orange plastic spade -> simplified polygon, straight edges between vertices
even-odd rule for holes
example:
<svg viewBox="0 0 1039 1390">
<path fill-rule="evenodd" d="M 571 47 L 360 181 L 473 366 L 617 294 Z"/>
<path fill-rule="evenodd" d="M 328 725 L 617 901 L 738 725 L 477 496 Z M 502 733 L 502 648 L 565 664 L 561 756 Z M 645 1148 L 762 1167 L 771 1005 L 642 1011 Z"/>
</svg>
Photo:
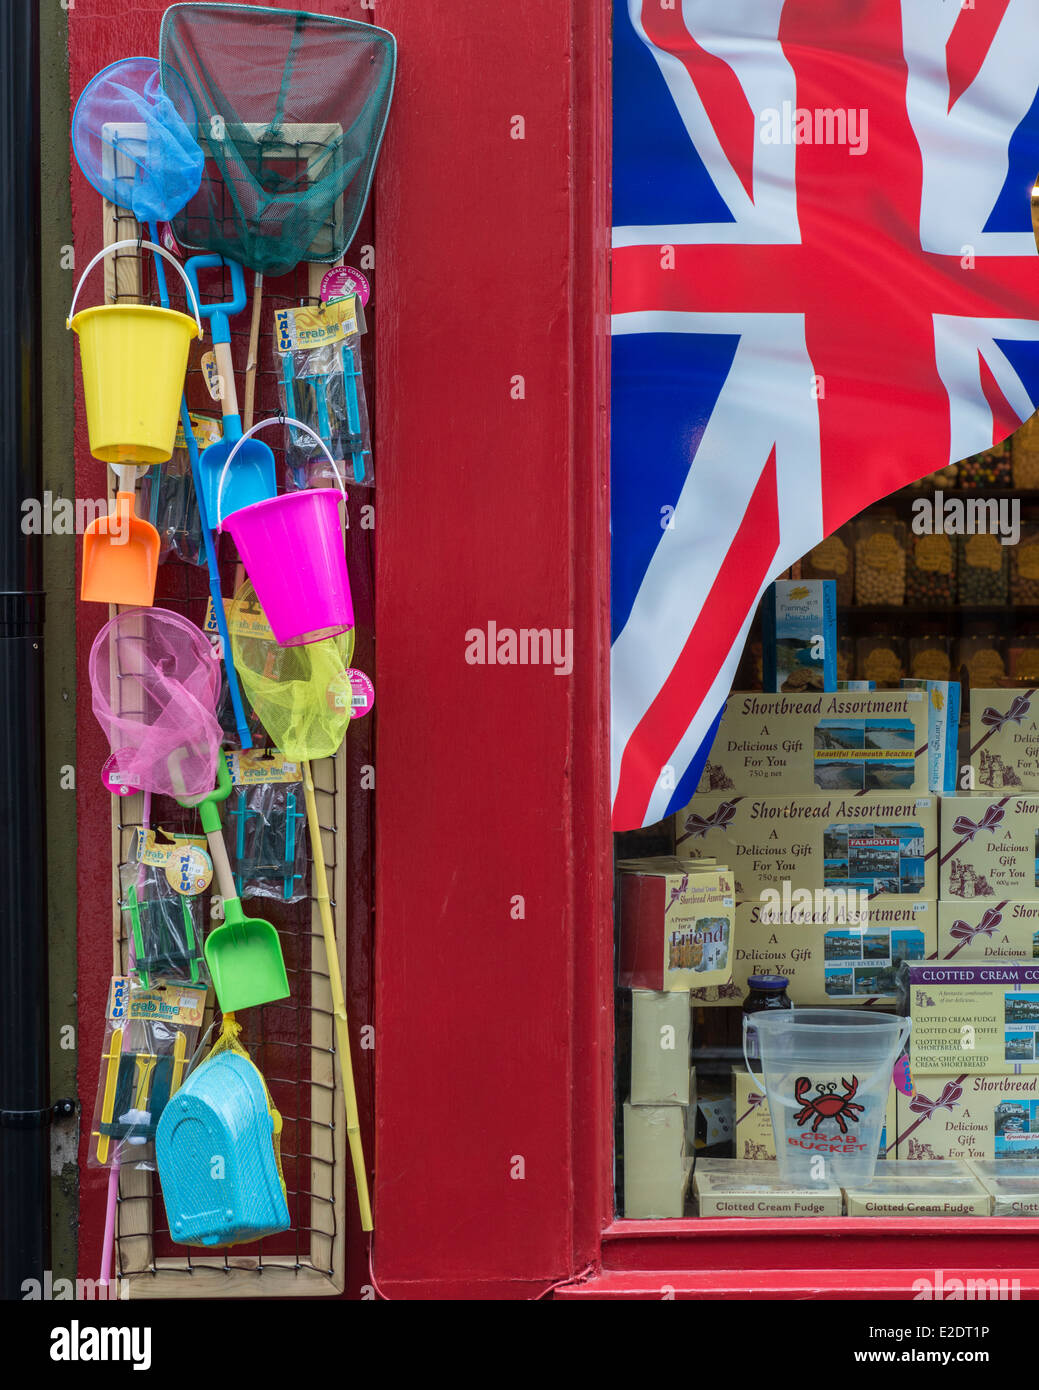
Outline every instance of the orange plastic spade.
<svg viewBox="0 0 1039 1390">
<path fill-rule="evenodd" d="M 118 466 L 119 488 L 112 513 L 91 522 L 84 533 L 83 562 L 81 589 L 81 600 L 130 606 L 152 606 L 160 551 L 160 537 L 155 527 L 135 514 L 136 493 L 132 484 L 137 472 L 134 465 Z"/>
</svg>

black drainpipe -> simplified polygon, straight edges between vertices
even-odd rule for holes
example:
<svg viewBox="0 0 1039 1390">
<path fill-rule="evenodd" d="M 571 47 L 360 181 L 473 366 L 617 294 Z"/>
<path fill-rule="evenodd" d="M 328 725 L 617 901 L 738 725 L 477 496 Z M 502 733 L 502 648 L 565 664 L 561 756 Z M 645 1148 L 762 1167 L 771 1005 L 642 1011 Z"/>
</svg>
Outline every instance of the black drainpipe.
<svg viewBox="0 0 1039 1390">
<path fill-rule="evenodd" d="M 40 210 L 39 25 L 37 3 L 0 3 L 0 790 L 0 1083 L 0 1298 L 21 1299 L 23 1280 L 42 1278 L 50 1253 L 47 935 L 42 722 L 43 638 L 40 538 L 22 534 L 22 500 L 41 497 Z"/>
</svg>

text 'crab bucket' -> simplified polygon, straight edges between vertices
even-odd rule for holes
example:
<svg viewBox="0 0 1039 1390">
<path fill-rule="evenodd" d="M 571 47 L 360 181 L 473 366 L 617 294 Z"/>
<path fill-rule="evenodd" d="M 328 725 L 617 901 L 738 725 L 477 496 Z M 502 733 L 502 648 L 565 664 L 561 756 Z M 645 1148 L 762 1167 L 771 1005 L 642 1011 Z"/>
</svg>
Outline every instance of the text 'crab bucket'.
<svg viewBox="0 0 1039 1390">
<path fill-rule="evenodd" d="M 801 1186 L 865 1186 L 873 1180 L 894 1063 L 909 1033 L 910 1019 L 855 1009 L 797 1009 L 749 1016 L 744 1019 L 744 1051 L 748 1069 L 754 1074 L 747 1052 L 748 1030 L 757 1030 L 762 1069 L 761 1085 L 769 1105 L 781 1178 Z"/>
</svg>

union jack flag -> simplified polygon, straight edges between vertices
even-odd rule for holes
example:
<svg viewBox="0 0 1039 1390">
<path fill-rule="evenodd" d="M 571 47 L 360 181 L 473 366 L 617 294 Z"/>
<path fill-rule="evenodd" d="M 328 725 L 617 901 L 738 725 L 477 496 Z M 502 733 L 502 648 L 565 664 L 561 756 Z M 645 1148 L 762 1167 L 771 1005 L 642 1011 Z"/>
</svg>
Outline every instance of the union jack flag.
<svg viewBox="0 0 1039 1390">
<path fill-rule="evenodd" d="M 1039 275 L 1029 196 L 1039 168 L 1039 4 L 1034 0 L 665 0 L 616 0 L 614 30 L 613 407 L 612 420 L 612 790 L 615 829 L 651 824 L 687 802 L 698 782 L 757 602 L 769 581 L 860 509 L 899 487 L 1002 440 L 1039 405 Z"/>
</svg>

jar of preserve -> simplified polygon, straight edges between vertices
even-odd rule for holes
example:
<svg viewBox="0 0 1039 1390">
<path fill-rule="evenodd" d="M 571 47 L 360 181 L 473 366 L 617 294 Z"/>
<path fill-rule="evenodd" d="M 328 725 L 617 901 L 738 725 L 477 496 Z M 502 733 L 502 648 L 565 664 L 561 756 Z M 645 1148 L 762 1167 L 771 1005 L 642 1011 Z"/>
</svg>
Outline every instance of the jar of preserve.
<svg viewBox="0 0 1039 1390">
<path fill-rule="evenodd" d="M 791 1010 L 793 1005 L 786 992 L 789 982 L 788 978 L 780 975 L 761 975 L 748 976 L 748 993 L 742 1005 L 743 1020 L 743 1040 L 747 1057 L 759 1058 L 757 1030 L 748 1031 L 746 1025 L 747 1017 L 762 1011 Z"/>
<path fill-rule="evenodd" d="M 793 1005 L 786 993 L 789 982 L 788 976 L 759 974 L 748 976 L 748 993 L 742 1005 L 742 1011 L 745 1015 L 770 1010 L 792 1009 Z"/>
</svg>

